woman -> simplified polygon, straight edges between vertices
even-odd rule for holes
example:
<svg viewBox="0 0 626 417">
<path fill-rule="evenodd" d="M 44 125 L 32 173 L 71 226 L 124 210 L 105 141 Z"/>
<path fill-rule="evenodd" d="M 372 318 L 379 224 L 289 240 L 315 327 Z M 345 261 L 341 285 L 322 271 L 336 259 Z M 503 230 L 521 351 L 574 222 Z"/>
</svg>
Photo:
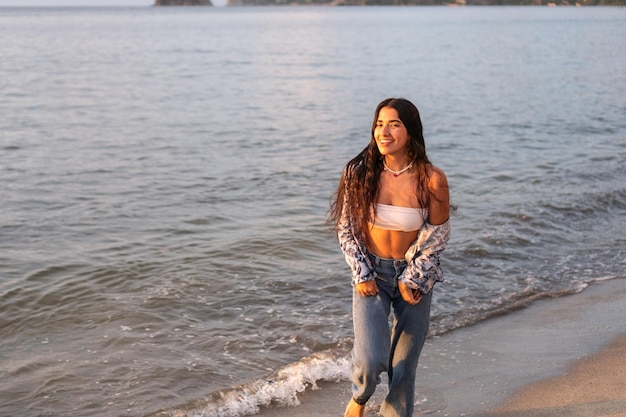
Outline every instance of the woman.
<svg viewBox="0 0 626 417">
<path fill-rule="evenodd" d="M 329 222 L 335 226 L 342 251 L 352 271 L 354 344 L 352 355 L 352 398 L 346 408 L 344 417 L 362 417 L 367 401 L 374 393 L 382 372 L 388 372 L 389 390 L 379 412 L 384 417 L 407 417 L 413 414 L 415 378 L 419 355 L 428 332 L 432 287 L 444 279 L 439 264 L 439 256 L 446 246 L 450 235 L 449 216 L 450 209 L 448 184 L 444 172 L 431 164 L 427 157 L 418 109 L 406 99 L 390 98 L 381 102 L 376 109 L 369 145 L 347 164 L 330 209 Z M 391 330 L 388 319 L 392 306 L 394 318 Z"/>
</svg>

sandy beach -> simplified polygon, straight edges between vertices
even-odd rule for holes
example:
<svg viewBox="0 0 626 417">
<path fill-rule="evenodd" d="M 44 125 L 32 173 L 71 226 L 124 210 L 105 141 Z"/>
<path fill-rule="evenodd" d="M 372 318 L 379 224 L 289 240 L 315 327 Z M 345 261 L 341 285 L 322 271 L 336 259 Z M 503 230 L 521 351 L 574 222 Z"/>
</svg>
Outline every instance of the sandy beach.
<svg viewBox="0 0 626 417">
<path fill-rule="evenodd" d="M 533 384 L 520 390 L 510 399 L 490 413 L 484 416 L 503 417 L 586 416 L 593 417 L 626 417 L 626 335 L 622 335 L 598 353 L 590 357 L 584 359 L 573 365 L 567 373 L 550 379 Z"/>
<path fill-rule="evenodd" d="M 626 416 L 626 279 L 617 279 L 593 284 L 580 293 L 560 298 L 541 299 L 523 308 L 469 327 L 459 329 L 427 341 L 421 360 L 417 380 L 416 408 L 414 416 L 475 417 L 519 417 L 570 416 L 609 417 Z M 342 416 L 345 403 L 350 398 L 349 382 L 320 382 L 317 390 L 307 390 L 300 398 L 301 406 L 288 408 L 273 407 L 260 409 L 260 416 L 285 417 L 319 417 Z M 382 384 L 365 414 L 374 416 L 384 392 Z"/>
</svg>

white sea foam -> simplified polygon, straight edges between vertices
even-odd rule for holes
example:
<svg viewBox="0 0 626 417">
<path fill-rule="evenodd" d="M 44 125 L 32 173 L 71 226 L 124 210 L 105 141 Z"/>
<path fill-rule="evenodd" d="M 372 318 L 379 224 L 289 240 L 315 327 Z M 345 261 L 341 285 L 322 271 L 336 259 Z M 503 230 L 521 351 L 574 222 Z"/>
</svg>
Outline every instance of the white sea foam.
<svg viewBox="0 0 626 417">
<path fill-rule="evenodd" d="M 296 406 L 300 404 L 298 395 L 308 389 L 318 389 L 317 381 L 340 381 L 348 379 L 349 359 L 345 346 L 338 349 L 332 349 L 310 355 L 295 363 L 290 364 L 269 375 L 265 378 L 256 380 L 250 383 L 211 394 L 209 399 L 194 402 L 181 407 L 162 411 L 152 417 L 166 416 L 179 417 L 239 417 L 258 413 L 261 407 L 273 404 L 280 406 Z"/>
</svg>

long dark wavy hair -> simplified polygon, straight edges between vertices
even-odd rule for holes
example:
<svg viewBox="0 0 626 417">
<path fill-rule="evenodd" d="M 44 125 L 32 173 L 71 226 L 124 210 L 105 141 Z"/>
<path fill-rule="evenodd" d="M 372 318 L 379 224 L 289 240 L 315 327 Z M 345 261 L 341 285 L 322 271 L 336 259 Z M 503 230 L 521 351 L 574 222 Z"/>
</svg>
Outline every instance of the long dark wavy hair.
<svg viewBox="0 0 626 417">
<path fill-rule="evenodd" d="M 383 163 L 383 156 L 379 151 L 374 136 L 380 110 L 384 107 L 390 107 L 397 111 L 400 119 L 408 131 L 409 139 L 406 158 L 413 163 L 413 173 L 416 186 L 415 192 L 421 207 L 428 207 L 428 202 L 431 197 L 427 189 L 428 175 L 427 166 L 431 164 L 426 154 L 422 123 L 419 112 L 414 104 L 404 98 L 389 98 L 384 100 L 377 106 L 372 125 L 370 142 L 360 153 L 346 164 L 338 188 L 331 198 L 330 208 L 328 214 L 328 223 L 336 231 L 345 208 L 349 210 L 352 217 L 358 222 L 357 229 L 364 236 L 371 218 L 371 208 L 377 200 L 379 177 L 384 168 Z"/>
</svg>

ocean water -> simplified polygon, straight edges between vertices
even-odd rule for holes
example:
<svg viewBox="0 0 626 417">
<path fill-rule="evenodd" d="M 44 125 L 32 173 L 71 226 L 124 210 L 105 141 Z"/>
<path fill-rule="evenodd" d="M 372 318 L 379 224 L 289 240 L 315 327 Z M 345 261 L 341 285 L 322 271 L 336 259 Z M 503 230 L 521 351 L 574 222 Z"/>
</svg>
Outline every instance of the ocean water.
<svg viewBox="0 0 626 417">
<path fill-rule="evenodd" d="M 411 7 L 334 8 L 330 7 L 240 8 L 0 8 L 0 416 L 240 416 L 254 414 L 263 405 L 297 404 L 297 393 L 323 379 L 344 383 L 351 340 L 351 291 L 349 273 L 334 235 L 325 228 L 326 210 L 344 164 L 367 144 L 375 105 L 388 96 L 403 96 L 415 102 L 421 111 L 430 159 L 447 173 L 456 210 L 452 216 L 453 236 L 442 260 L 447 281 L 436 288 L 431 333 L 439 334 L 514 310 L 540 297 L 557 297 L 583 290 L 590 282 L 626 278 L 626 8 Z"/>
</svg>

